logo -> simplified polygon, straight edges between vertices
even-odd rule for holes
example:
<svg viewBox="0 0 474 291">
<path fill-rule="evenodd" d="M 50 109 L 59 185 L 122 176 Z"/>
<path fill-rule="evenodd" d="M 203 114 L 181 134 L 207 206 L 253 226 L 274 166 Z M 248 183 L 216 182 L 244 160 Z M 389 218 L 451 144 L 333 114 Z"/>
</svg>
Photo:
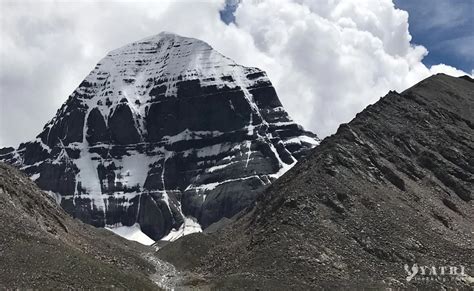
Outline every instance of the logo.
<svg viewBox="0 0 474 291">
<path fill-rule="evenodd" d="M 445 282 L 449 280 L 464 280 L 470 277 L 466 274 L 465 267 L 461 265 L 459 266 L 420 266 L 416 263 L 411 266 L 407 264 L 404 265 L 404 269 L 407 274 L 406 280 L 409 282 L 415 280 L 425 281 L 434 280 L 441 281 Z"/>
<path fill-rule="evenodd" d="M 406 264 L 405 263 L 404 268 L 408 275 L 406 278 L 406 279 L 409 283 L 418 272 L 419 269 L 417 264 L 415 264 L 411 267 L 411 271 L 408 264 Z"/>
</svg>

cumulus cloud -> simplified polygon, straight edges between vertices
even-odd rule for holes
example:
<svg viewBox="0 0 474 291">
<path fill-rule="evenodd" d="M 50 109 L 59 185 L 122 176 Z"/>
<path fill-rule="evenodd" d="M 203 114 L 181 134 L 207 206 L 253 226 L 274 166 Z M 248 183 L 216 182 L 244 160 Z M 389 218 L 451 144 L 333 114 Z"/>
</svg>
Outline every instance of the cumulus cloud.
<svg viewBox="0 0 474 291">
<path fill-rule="evenodd" d="M 437 65 L 431 66 L 430 71 L 433 74 L 443 73 L 446 74 L 453 76 L 458 77 L 466 75 L 470 75 L 465 72 L 448 65 L 443 64 L 439 64 Z M 473 75 L 470 76 L 473 77 Z"/>
<path fill-rule="evenodd" d="M 290 1 L 274 0 L 260 2 L 244 1 L 236 11 L 236 22 L 239 28 L 251 34 L 259 50 L 272 57 L 281 65 L 280 72 L 272 76 L 278 69 L 273 68 L 269 70 L 285 105 L 293 117 L 322 136 L 333 133 L 341 122 L 347 122 L 358 112 L 384 95 L 391 89 L 401 91 L 433 73 L 445 73 L 458 75 L 463 73 L 453 68 L 443 65 L 435 66 L 432 71 L 421 62 L 427 51 L 424 47 L 411 44 L 411 37 L 408 30 L 408 14 L 404 11 L 396 9 L 390 0 L 339 1 Z"/>
<path fill-rule="evenodd" d="M 401 91 L 433 73 L 443 72 L 456 75 L 465 73 L 445 65 L 439 65 L 428 68 L 421 62 L 427 51 L 424 47 L 411 44 L 407 13 L 395 8 L 391 0 L 330 1 L 290 0 L 252 0 L 242 1 L 235 12 L 235 22 L 228 25 L 221 21 L 219 12 L 225 5 L 224 0 L 209 1 L 173 1 L 107 2 L 27 1 L 1 2 L 0 87 L 1 108 L 0 125 L 0 146 L 14 145 L 34 137 L 87 74 L 108 51 L 164 30 L 204 40 L 221 52 L 243 65 L 259 67 L 267 71 L 284 105 L 294 119 L 323 137 L 334 132 L 340 123 L 349 121 L 356 113 L 392 89 Z"/>
</svg>

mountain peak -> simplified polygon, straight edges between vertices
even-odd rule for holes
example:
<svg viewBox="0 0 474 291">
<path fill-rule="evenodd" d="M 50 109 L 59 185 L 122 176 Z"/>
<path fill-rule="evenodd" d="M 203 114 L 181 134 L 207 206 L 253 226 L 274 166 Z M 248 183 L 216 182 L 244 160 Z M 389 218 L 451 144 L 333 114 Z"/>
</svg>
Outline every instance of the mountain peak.
<svg viewBox="0 0 474 291">
<path fill-rule="evenodd" d="M 154 77 L 165 78 L 169 79 L 178 76 L 182 76 L 188 79 L 198 78 L 203 75 L 218 75 L 223 74 L 222 69 L 231 66 L 237 66 L 235 62 L 229 58 L 222 55 L 205 42 L 194 38 L 184 37 L 173 33 L 165 32 L 134 42 L 112 51 L 99 63 L 99 67 L 105 67 L 109 68 L 115 66 L 120 68 L 127 67 L 127 76 L 132 71 L 135 73 L 146 71 L 148 75 L 154 75 Z"/>
<path fill-rule="evenodd" d="M 148 46 L 162 47 L 165 49 L 170 49 L 179 48 L 181 45 L 188 46 L 192 45 L 191 49 L 197 50 L 202 49 L 213 49 L 210 45 L 203 41 L 195 38 L 187 37 L 175 33 L 164 31 L 159 33 L 125 45 L 117 49 L 110 52 L 109 54 L 118 54 L 124 51 L 128 52 L 132 48 L 136 48 L 140 46 Z"/>
<path fill-rule="evenodd" d="M 179 34 L 173 32 L 167 31 L 161 31 L 161 32 L 155 35 L 147 37 L 137 42 L 149 41 L 153 41 L 157 42 L 161 40 L 168 39 L 172 39 L 179 42 L 182 41 L 191 41 L 196 42 L 205 43 L 204 41 L 194 38 L 183 36 Z"/>
<path fill-rule="evenodd" d="M 291 119 L 283 108 L 269 79 L 263 71 L 238 65 L 202 41 L 165 32 L 124 46 L 109 53 L 82 82 L 34 141 L 20 145 L 18 149 L 0 151 L 0 159 L 18 165 L 43 189 L 49 191 L 70 214 L 96 226 L 118 227 L 139 225 L 142 231 L 154 239 L 160 239 L 172 231 L 187 233 L 186 226 L 196 226 L 196 222 L 205 227 L 224 217 L 230 217 L 251 204 L 260 191 L 290 168 L 320 141 L 315 134 L 305 131 Z M 180 236 L 174 232 L 171 237 Z"/>
</svg>

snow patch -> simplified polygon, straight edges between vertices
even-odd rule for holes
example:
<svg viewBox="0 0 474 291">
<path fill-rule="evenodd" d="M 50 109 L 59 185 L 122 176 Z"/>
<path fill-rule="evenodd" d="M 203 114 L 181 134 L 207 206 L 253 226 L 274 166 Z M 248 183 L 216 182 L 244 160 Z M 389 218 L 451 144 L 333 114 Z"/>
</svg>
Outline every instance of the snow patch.
<svg viewBox="0 0 474 291">
<path fill-rule="evenodd" d="M 284 143 L 285 145 L 290 144 L 301 144 L 299 145 L 303 144 L 301 143 L 308 144 L 312 147 L 319 145 L 319 140 L 312 138 L 308 136 L 303 135 L 301 136 L 294 137 L 292 138 L 284 141 Z"/>
<path fill-rule="evenodd" d="M 317 140 L 313 138 L 306 136 L 303 135 L 298 137 L 301 141 L 301 142 L 309 144 L 311 144 L 313 147 L 319 145 L 320 142 Z"/>
<path fill-rule="evenodd" d="M 76 177 L 76 181 L 81 184 L 81 188 L 83 188 L 88 194 L 90 198 L 92 203 L 91 208 L 94 206 L 105 211 L 105 203 L 102 197 L 102 192 L 100 182 L 97 171 L 97 167 L 99 162 L 93 158 L 99 156 L 96 154 L 91 154 L 85 147 L 81 153 L 80 157 L 74 161 L 79 171 Z M 75 195 L 78 195 L 77 190 L 77 186 Z"/>
<path fill-rule="evenodd" d="M 29 178 L 33 181 L 35 181 L 40 177 L 40 173 L 36 173 L 34 174 Z"/>
<path fill-rule="evenodd" d="M 149 169 L 150 162 L 157 158 L 148 156 L 145 154 L 140 153 L 136 151 L 130 151 L 126 155 L 122 157 L 122 168 L 116 172 L 116 178 L 120 174 L 122 178 L 118 179 L 123 185 L 131 187 L 138 185 L 141 187 L 144 185 Z"/>
<path fill-rule="evenodd" d="M 213 166 L 209 168 L 206 170 L 208 173 L 212 173 L 218 170 L 219 170 L 223 169 L 233 164 L 238 163 L 234 161 L 235 162 L 232 162 L 220 165 Z M 228 158 L 227 156 L 226 158 Z M 223 160 L 225 160 L 224 158 Z"/>
<path fill-rule="evenodd" d="M 142 232 L 139 224 L 137 223 L 131 226 L 121 226 L 123 225 L 117 226 L 107 226 L 104 228 L 128 240 L 130 240 L 138 242 L 144 245 L 151 245 L 156 242 L 155 241 Z"/>
<path fill-rule="evenodd" d="M 202 232 L 202 228 L 195 218 L 191 217 L 186 217 L 184 218 L 184 222 L 180 227 L 180 228 L 176 230 L 176 229 L 172 230 L 169 234 L 161 239 L 161 240 L 166 241 L 174 241 L 178 239 L 179 238 L 192 233 Z"/>
<path fill-rule="evenodd" d="M 173 136 L 167 136 L 163 137 L 163 140 L 165 140 L 170 144 L 172 144 L 180 141 L 197 140 L 198 140 L 211 137 L 216 137 L 222 135 L 223 133 L 219 131 L 194 131 L 187 129 L 186 129 L 181 132 Z"/>
<path fill-rule="evenodd" d="M 281 160 L 281 159 L 276 149 L 272 143 L 270 143 L 270 148 L 274 154 L 279 164 L 280 168 L 278 172 L 269 176 L 277 180 L 280 177 L 294 166 L 297 162 L 297 161 L 291 154 L 293 161 L 291 164 L 287 164 Z"/>
<path fill-rule="evenodd" d="M 198 186 L 193 185 L 189 185 L 186 189 L 185 191 L 193 189 L 197 192 L 204 191 L 204 192 L 213 190 L 219 186 L 223 184 L 224 184 L 237 181 L 242 181 L 256 177 L 260 177 L 257 175 L 253 175 L 245 177 L 232 179 L 225 180 L 220 182 L 216 182 L 198 185 Z"/>
</svg>

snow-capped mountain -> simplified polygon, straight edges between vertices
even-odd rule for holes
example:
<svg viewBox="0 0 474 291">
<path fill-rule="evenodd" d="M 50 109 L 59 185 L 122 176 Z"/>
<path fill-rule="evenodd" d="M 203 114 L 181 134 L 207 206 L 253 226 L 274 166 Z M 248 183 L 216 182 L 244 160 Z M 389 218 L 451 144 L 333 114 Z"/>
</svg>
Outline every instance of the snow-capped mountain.
<svg viewBox="0 0 474 291">
<path fill-rule="evenodd" d="M 253 203 L 257 193 L 290 168 L 311 148 L 318 144 L 319 138 L 293 122 L 283 108 L 271 83 L 264 72 L 258 69 L 241 66 L 216 51 L 205 42 L 168 33 L 161 34 L 130 44 L 108 53 L 71 95 L 35 140 L 20 145 L 17 149 L 10 148 L 0 149 L 0 159 L 17 166 L 25 172 L 44 190 L 49 191 L 67 212 L 87 223 L 102 227 L 139 226 L 144 233 L 156 240 L 187 225 L 206 227 L 224 217 L 229 217 Z"/>
</svg>

